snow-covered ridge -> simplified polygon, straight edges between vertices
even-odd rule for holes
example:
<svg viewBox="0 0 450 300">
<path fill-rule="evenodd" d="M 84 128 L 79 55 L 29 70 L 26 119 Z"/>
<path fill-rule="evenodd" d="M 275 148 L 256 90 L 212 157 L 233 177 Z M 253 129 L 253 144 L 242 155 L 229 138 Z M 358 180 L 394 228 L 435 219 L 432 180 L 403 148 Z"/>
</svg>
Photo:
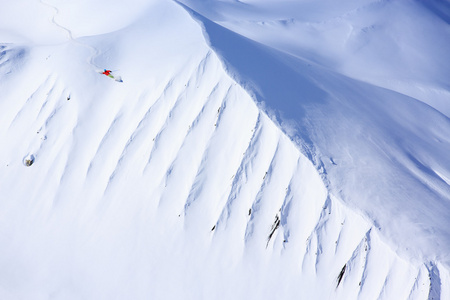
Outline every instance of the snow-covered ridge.
<svg viewBox="0 0 450 300">
<path fill-rule="evenodd" d="M 0 149 L 0 245 L 0 294 L 2 299 L 227 299 L 297 298 L 316 299 L 422 299 L 449 296 L 450 274 L 439 258 L 431 259 L 419 248 L 399 255 L 386 234 L 384 225 L 375 224 L 362 207 L 348 205 L 352 200 L 340 199 L 338 176 L 326 177 L 323 171 L 332 172 L 323 160 L 323 145 L 299 131 L 295 122 L 286 127 L 286 118 L 297 112 L 281 109 L 266 93 L 276 94 L 277 84 L 287 84 L 294 100 L 297 82 L 273 81 L 275 88 L 257 89 L 259 82 L 242 68 L 253 64 L 231 66 L 229 58 L 214 42 L 227 35 L 214 36 L 203 18 L 203 28 L 208 36 L 208 45 L 199 25 L 184 8 L 170 1 L 132 2 L 133 11 L 140 11 L 138 15 L 123 17 L 123 27 L 86 34 L 62 16 L 68 13 L 69 4 L 43 1 L 58 8 L 41 20 L 42 24 L 56 22 L 62 29 L 53 24 L 64 42 L 32 42 L 3 44 L 0 61 L 0 135 L 3 145 Z M 237 49 L 255 50 L 281 71 L 290 70 L 279 64 L 284 58 L 275 51 L 268 52 L 256 42 L 247 48 L 231 34 Z M 303 86 L 322 93 L 347 92 L 326 82 L 317 89 L 314 77 L 301 74 L 297 78 L 311 80 Z M 110 68 L 122 75 L 124 82 L 118 83 L 95 72 L 101 67 Z M 345 160 L 330 149 L 330 165 L 345 166 Z M 293 143 L 268 116 L 274 111 L 276 121 L 301 144 Z M 34 156 L 34 164 L 27 168 L 22 162 L 29 154 Z M 265 111 L 255 103 L 249 92 L 267 105 Z M 325 168 L 320 174 L 310 160 Z M 364 86 L 363 90 L 386 95 L 377 90 Z M 433 168 L 445 178 L 446 170 Z M 391 215 L 397 212 L 385 207 L 384 212 Z M 41 2 L 42 9 L 52 10 Z"/>
<path fill-rule="evenodd" d="M 352 79 L 337 70 L 302 57 L 303 53 L 290 54 L 288 47 L 284 53 L 273 48 L 280 46 L 270 30 L 262 26 L 258 29 L 266 34 L 265 45 L 230 31 L 198 13 L 192 12 L 194 17 L 202 23 L 210 44 L 220 54 L 228 69 L 241 84 L 253 92 L 257 101 L 261 101 L 269 114 L 275 113 L 273 117 L 288 134 L 301 145 L 329 181 L 331 190 L 353 208 L 361 210 L 370 218 L 399 249 L 414 257 L 421 256 L 426 260 L 437 259 L 449 264 L 450 234 L 447 229 L 450 215 L 450 188 L 447 181 L 450 171 L 450 162 L 447 154 L 450 149 L 450 120 L 443 114 L 418 100 L 370 83 Z M 223 23 L 232 28 L 237 28 L 233 22 L 243 16 L 230 13 L 231 9 L 224 6 L 222 12 L 230 19 L 218 18 Z M 214 5 L 211 13 L 197 1 L 187 1 L 191 5 L 213 16 L 216 11 Z M 384 3 L 382 8 L 392 13 L 404 6 L 397 6 Z M 259 13 L 258 18 L 269 18 L 270 14 L 263 10 Z M 384 70 L 389 77 L 393 75 L 388 64 Z M 378 14 L 374 14 L 376 22 L 380 22 Z M 248 33 L 246 25 L 240 31 Z M 355 22 L 352 18 L 345 19 L 350 23 Z M 406 69 L 402 64 L 396 64 L 401 69 Z M 257 11 L 258 6 L 254 5 L 253 10 Z M 383 56 L 372 59 L 382 60 Z"/>
</svg>

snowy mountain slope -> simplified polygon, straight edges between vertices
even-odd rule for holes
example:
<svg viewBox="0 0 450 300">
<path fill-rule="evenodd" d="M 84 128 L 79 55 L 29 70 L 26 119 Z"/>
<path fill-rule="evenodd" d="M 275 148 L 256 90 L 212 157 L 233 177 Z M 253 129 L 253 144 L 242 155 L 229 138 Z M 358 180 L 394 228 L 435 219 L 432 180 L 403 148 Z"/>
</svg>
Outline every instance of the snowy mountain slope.
<svg viewBox="0 0 450 300">
<path fill-rule="evenodd" d="M 415 98 L 426 103 L 449 116 L 448 94 L 449 62 L 446 55 L 450 49 L 448 41 L 449 14 L 450 8 L 448 1 L 411 1 L 407 0 L 385 1 L 332 1 L 328 0 L 310 1 L 262 1 L 256 0 L 238 1 L 209 1 L 183 0 L 187 5 L 221 25 L 253 40 L 290 54 L 310 61 L 355 79 L 390 89 Z"/>
<path fill-rule="evenodd" d="M 427 136 L 438 137 L 447 144 L 446 119 L 431 110 L 424 115 L 437 123 L 418 128 L 410 124 L 411 116 L 406 113 L 387 119 L 383 101 L 396 101 L 393 112 L 409 108 L 412 114 L 423 107 L 410 99 L 345 77 L 327 68 L 293 58 L 227 31 L 196 14 L 171 1 L 131 1 L 126 11 L 119 1 L 67 3 L 42 0 L 31 7 L 40 14 L 27 12 L 31 22 L 19 25 L 13 22 L 26 14 L 17 13 L 20 2 L 6 3 L 1 34 L 3 41 L 0 64 L 0 135 L 2 140 L 0 182 L 0 294 L 2 299 L 255 299 L 267 298 L 290 299 L 407 299 L 446 298 L 450 296 L 445 213 L 446 186 L 434 180 L 435 175 L 401 161 L 391 166 L 365 143 L 342 136 L 341 120 L 350 119 L 343 127 L 369 130 L 375 142 L 411 133 L 413 143 L 422 137 L 421 147 L 410 149 L 410 158 L 431 164 L 437 159 L 445 160 L 445 146 L 435 148 Z M 416 197 L 422 193 L 441 207 L 422 210 L 434 216 L 433 220 L 419 216 L 423 224 L 414 224 L 419 198 L 412 198 L 411 210 L 404 212 L 396 206 L 405 204 L 404 191 L 415 179 L 428 179 L 429 191 L 423 183 L 409 192 Z M 342 148 L 349 152 L 353 160 L 366 162 L 368 174 L 359 187 L 350 182 L 362 174 L 346 160 Z M 365 92 L 378 95 L 382 102 L 356 106 L 356 98 Z M 120 84 L 96 72 L 110 67 L 125 80 Z M 297 106 L 294 98 L 306 89 L 317 100 Z M 444 179 L 448 164 L 434 164 L 431 168 Z M 94 11 L 102 8 L 117 22 L 107 22 Z M 401 249 L 413 233 L 424 241 L 409 241 L 410 250 Z M 352 116 L 348 107 L 368 118 L 365 123 Z M 30 154 L 36 158 L 29 168 L 21 161 Z M 396 188 L 394 179 L 407 186 L 395 195 Z M 386 170 L 397 170 L 409 165 L 409 170 L 389 175 Z M 222 39 L 234 45 L 237 52 L 220 44 Z M 239 59 L 241 53 L 254 55 L 255 60 Z M 280 101 L 269 96 L 282 95 L 293 101 Z M 276 121 L 296 142 L 292 142 L 272 120 Z M 367 112 L 383 113 L 381 122 Z M 301 65 L 312 73 L 305 73 L 291 67 Z M 397 154 L 399 147 L 392 146 L 386 155 Z M 334 160 L 335 168 L 325 162 L 326 154 Z M 363 148 L 364 155 L 356 156 L 354 147 Z M 424 234 L 426 229 L 435 231 L 432 238 Z M 368 200 L 387 204 L 378 208 Z M 388 129 L 376 127 L 384 120 Z M 199 20 L 209 39 L 206 43 Z M 264 101 L 265 107 L 255 104 L 254 100 Z M 380 174 L 386 175 L 386 183 L 379 179 Z M 389 132 L 394 124 L 398 134 Z M 395 215 L 401 220 L 386 220 Z M 269 75 L 267 69 L 280 71 Z M 83 16 L 87 22 L 76 22 Z"/>
<path fill-rule="evenodd" d="M 378 78 L 369 77 L 369 84 L 343 76 L 328 66 L 321 66 L 306 59 L 279 52 L 272 48 L 281 48 L 275 35 L 263 25 L 259 27 L 263 34 L 254 29 L 252 37 L 265 37 L 265 46 L 229 31 L 199 14 L 193 16 L 202 22 L 212 47 L 222 55 L 235 77 L 256 94 L 256 98 L 280 115 L 275 117 L 279 123 L 286 122 L 285 130 L 292 138 L 304 143 L 311 156 L 317 157 L 317 164 L 323 168 L 333 190 L 350 205 L 369 214 L 377 226 L 387 229 L 385 235 L 396 241 L 404 250 L 419 249 L 430 259 L 437 257 L 449 263 L 450 239 L 448 228 L 450 213 L 450 189 L 449 185 L 450 163 L 447 153 L 450 149 L 450 123 L 448 117 L 415 99 L 374 85 Z M 233 29 L 243 23 L 226 18 L 238 19 L 246 14 L 235 14 L 236 9 L 219 7 L 225 16 L 218 19 Z M 367 14 L 367 6 L 375 6 L 372 18 L 377 17 L 376 22 L 380 23 L 378 6 L 398 14 L 395 6 L 408 7 L 401 0 L 399 4 L 373 3 L 357 10 Z M 449 78 L 448 69 L 440 67 L 427 73 L 431 79 L 440 73 Z M 379 63 L 384 59 L 392 59 L 382 54 L 365 56 Z M 352 11 L 349 18 L 345 13 L 341 23 L 352 23 L 357 18 Z M 390 65 L 377 67 L 389 76 L 395 75 Z M 259 15 L 250 17 L 269 18 L 267 8 L 262 5 Z M 239 3 L 234 5 L 257 11 L 259 7 L 253 3 L 247 5 Z M 437 66 L 445 55 L 440 55 L 430 62 Z M 411 50 L 404 49 L 405 61 L 412 58 Z M 436 39 L 444 31 L 436 29 L 437 33 L 427 40 Z M 286 9 L 285 13 L 304 15 L 304 11 L 290 11 Z M 360 74 L 361 69 L 352 69 L 346 73 Z M 407 69 L 401 62 L 394 66 L 401 70 Z M 401 41 L 395 47 L 407 47 L 408 43 Z M 195 7 L 203 2 L 187 1 Z M 448 101 L 442 104 L 445 112 L 449 105 Z M 423 67 L 420 62 L 410 68 Z M 251 32 L 244 25 L 243 33 Z M 350 65 L 354 61 L 346 54 Z M 200 6 L 199 11 L 207 11 L 205 7 Z M 278 11 L 284 5 L 277 3 Z M 294 52 L 288 46 L 285 52 Z M 421 51 L 422 56 L 431 52 Z M 446 84 L 440 88 L 445 91 Z M 290 19 L 295 24 L 297 19 Z M 372 75 L 367 71 L 366 77 Z"/>
</svg>

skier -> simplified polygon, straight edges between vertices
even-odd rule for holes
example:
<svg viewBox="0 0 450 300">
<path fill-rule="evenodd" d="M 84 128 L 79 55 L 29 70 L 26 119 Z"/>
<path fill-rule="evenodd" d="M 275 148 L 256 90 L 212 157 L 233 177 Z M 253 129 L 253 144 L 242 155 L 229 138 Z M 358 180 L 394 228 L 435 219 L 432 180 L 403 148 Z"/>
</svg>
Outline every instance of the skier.
<svg viewBox="0 0 450 300">
<path fill-rule="evenodd" d="M 113 79 L 118 82 L 123 82 L 123 81 L 120 76 L 114 75 L 113 75 L 111 70 L 104 69 L 104 71 L 99 71 L 99 73 L 107 76 Z"/>
</svg>

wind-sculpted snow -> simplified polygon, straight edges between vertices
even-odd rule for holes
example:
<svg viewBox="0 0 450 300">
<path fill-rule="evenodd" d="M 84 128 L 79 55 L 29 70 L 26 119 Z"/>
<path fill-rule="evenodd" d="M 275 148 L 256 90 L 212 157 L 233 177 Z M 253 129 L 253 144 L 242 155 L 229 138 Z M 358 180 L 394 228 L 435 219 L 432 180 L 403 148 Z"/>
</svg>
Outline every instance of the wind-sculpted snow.
<svg viewBox="0 0 450 300">
<path fill-rule="evenodd" d="M 105 1 L 64 2 L 41 0 L 30 6 L 38 12 L 29 23 L 38 24 L 35 37 L 21 26 L 1 18 L 0 36 L 10 40 L 0 46 L 0 249 L 0 299 L 406 299 L 449 298 L 450 274 L 448 267 L 448 202 L 448 118 L 414 99 L 349 78 L 306 59 L 295 57 L 229 30 L 189 8 L 170 1 L 131 1 L 126 12 L 121 1 L 109 1 L 105 10 L 119 20 L 114 24 L 89 18 L 105 5 Z M 118 83 L 96 72 L 105 67 L 121 74 L 124 82 Z M 221 3 L 225 6 L 239 11 L 241 2 Z M 76 15 L 90 19 L 84 25 L 73 21 Z M 14 18 L 17 4 L 4 4 Z"/>
<path fill-rule="evenodd" d="M 229 30 L 186 7 L 202 25 L 211 47 L 218 52 L 232 76 L 254 95 L 255 99 L 262 103 L 262 107 L 308 155 L 322 171 L 332 191 L 352 207 L 361 210 L 371 218 L 378 228 L 402 250 L 416 256 L 415 249 L 419 249 L 425 259 L 438 259 L 448 264 L 450 260 L 450 234 L 448 230 L 450 211 L 450 188 L 448 181 L 450 174 L 450 161 L 447 154 L 450 150 L 450 120 L 440 112 L 413 98 L 370 84 L 355 80 L 312 62 L 297 56 L 269 47 L 271 40 L 266 40 L 267 45 L 258 43 Z M 188 2 L 204 11 L 210 12 L 195 1 Z M 230 21 L 219 20 L 228 24 L 239 18 L 232 16 Z"/>
</svg>

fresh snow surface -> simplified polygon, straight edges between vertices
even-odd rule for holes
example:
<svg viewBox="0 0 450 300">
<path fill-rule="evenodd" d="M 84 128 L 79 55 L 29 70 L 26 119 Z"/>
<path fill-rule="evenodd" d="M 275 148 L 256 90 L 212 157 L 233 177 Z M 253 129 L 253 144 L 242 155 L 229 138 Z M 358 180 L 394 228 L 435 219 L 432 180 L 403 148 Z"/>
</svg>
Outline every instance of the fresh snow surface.
<svg viewBox="0 0 450 300">
<path fill-rule="evenodd" d="M 450 299 L 450 17 L 449 1 L 304 0 L 300 1 L 253 0 L 249 1 L 151 0 L 1 1 L 0 17 L 0 299 Z M 124 79 L 121 83 L 98 73 L 105 68 Z"/>
</svg>

